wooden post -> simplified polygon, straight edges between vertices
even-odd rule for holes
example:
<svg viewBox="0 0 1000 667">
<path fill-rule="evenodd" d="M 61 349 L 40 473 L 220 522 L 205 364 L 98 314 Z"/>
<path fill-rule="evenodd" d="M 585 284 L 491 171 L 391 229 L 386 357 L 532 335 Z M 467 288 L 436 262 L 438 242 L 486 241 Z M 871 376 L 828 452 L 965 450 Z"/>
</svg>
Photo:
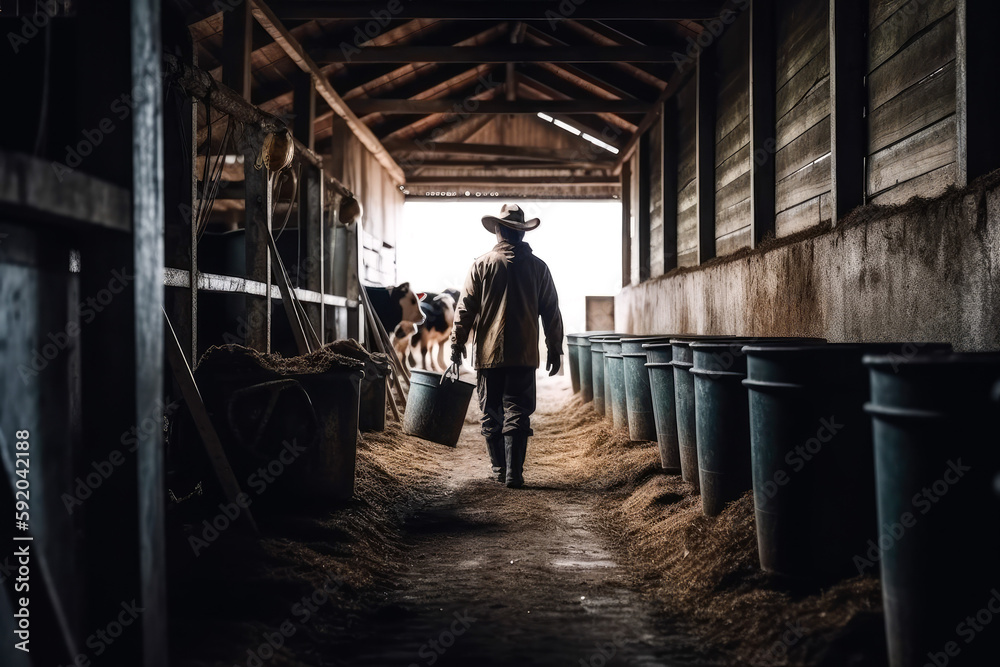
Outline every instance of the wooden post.
<svg viewBox="0 0 1000 667">
<path fill-rule="evenodd" d="M 301 71 L 296 71 L 292 75 L 294 89 L 293 94 L 293 111 L 294 117 L 292 125 L 292 133 L 295 138 L 310 150 L 315 150 L 315 134 L 314 130 L 316 90 L 311 75 Z"/>
<path fill-rule="evenodd" d="M 867 155 L 866 80 L 868 37 L 869 4 L 867 0 L 830 0 L 830 44 L 831 172 L 832 176 L 831 201 L 834 224 L 855 208 L 864 204 L 866 196 L 865 162 Z"/>
<path fill-rule="evenodd" d="M 979 177 L 1000 167 L 1000 132 L 995 119 L 996 111 L 1000 105 L 1000 88 L 996 81 L 996 63 L 995 28 L 1000 22 L 1000 5 L 995 2 L 982 2 L 974 0 L 957 0 L 956 10 L 957 16 L 957 98 L 958 184 L 961 188 Z"/>
<path fill-rule="evenodd" d="M 631 164 L 628 160 L 623 163 L 621 174 L 622 225 L 622 287 L 630 286 L 631 282 L 631 217 L 632 213 L 631 190 L 632 179 L 631 174 Z"/>
<path fill-rule="evenodd" d="M 325 258 L 324 241 L 324 215 L 323 168 L 303 160 L 299 196 L 298 230 L 300 263 L 297 273 L 297 286 L 324 293 L 323 267 Z M 295 74 L 293 136 L 310 150 L 314 149 L 315 89 L 311 75 L 300 71 Z M 325 307 L 321 304 L 303 304 L 307 316 L 317 330 L 321 343 L 325 341 Z"/>
<path fill-rule="evenodd" d="M 271 313 L 270 287 L 271 283 L 271 261 L 266 236 L 271 234 L 272 193 L 268 171 L 265 166 L 256 170 L 255 165 L 262 147 L 262 138 L 248 129 L 243 148 L 245 183 L 245 249 L 247 278 L 266 283 L 265 298 L 246 294 L 246 345 L 261 352 L 270 353 Z"/>
<path fill-rule="evenodd" d="M 641 134 L 638 153 L 638 200 L 636 205 L 638 220 L 638 232 L 636 240 L 638 257 L 638 281 L 642 282 L 649 279 L 651 272 L 650 251 L 651 237 L 651 162 L 652 156 L 650 136 L 648 131 Z"/>
<path fill-rule="evenodd" d="M 716 98 L 715 73 L 716 61 L 714 49 L 710 47 L 703 50 L 697 60 L 696 71 L 696 153 L 698 252 L 698 262 L 702 263 L 715 257 L 715 201 L 716 195 L 715 172 L 715 138 Z"/>
<path fill-rule="evenodd" d="M 237 5 L 223 12 L 223 41 L 221 54 L 222 60 L 222 83 L 243 96 L 248 102 L 251 98 L 251 65 L 252 43 L 252 14 L 249 0 L 239 0 Z"/>
<path fill-rule="evenodd" d="M 676 96 L 664 103 L 662 119 L 662 197 L 664 246 L 663 251 L 664 273 L 677 267 L 678 263 L 677 243 L 678 203 L 678 175 L 679 141 L 678 133 L 679 117 Z"/>
<path fill-rule="evenodd" d="M 776 179 L 775 162 L 777 129 L 776 124 L 776 75 L 777 59 L 774 0 L 754 0 L 750 10 L 750 117 L 751 135 L 750 139 L 751 167 L 751 247 L 756 247 L 767 237 L 774 234 L 776 215 Z"/>
</svg>

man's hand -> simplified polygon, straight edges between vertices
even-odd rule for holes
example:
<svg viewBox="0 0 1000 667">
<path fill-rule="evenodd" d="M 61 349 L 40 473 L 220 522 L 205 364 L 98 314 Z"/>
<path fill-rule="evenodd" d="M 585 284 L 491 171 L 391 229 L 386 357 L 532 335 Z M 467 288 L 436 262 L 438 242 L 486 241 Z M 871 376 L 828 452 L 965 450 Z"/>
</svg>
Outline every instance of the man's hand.
<svg viewBox="0 0 1000 667">
<path fill-rule="evenodd" d="M 454 364 L 462 365 L 463 358 L 465 354 L 465 350 L 464 346 L 452 345 L 451 360 Z"/>
<path fill-rule="evenodd" d="M 549 373 L 549 377 L 554 376 L 559 372 L 561 365 L 561 354 L 557 351 L 548 351 L 546 369 Z"/>
</svg>

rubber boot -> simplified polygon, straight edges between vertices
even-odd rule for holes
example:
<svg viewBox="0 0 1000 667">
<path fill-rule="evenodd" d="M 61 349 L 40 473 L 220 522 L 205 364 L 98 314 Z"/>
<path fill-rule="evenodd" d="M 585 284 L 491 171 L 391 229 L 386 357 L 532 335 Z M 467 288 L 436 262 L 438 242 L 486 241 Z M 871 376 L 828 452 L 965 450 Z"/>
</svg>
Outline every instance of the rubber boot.
<svg viewBox="0 0 1000 667">
<path fill-rule="evenodd" d="M 506 479 L 507 468 L 506 463 L 506 457 L 504 449 L 504 439 L 501 434 L 497 434 L 492 437 L 487 437 L 486 442 L 491 463 L 494 478 L 500 483 L 504 483 Z"/>
<path fill-rule="evenodd" d="M 526 451 L 528 436 L 523 434 L 516 433 L 505 435 L 505 444 L 507 469 L 506 486 L 510 488 L 520 488 L 523 484 L 523 467 L 526 455 Z"/>
</svg>

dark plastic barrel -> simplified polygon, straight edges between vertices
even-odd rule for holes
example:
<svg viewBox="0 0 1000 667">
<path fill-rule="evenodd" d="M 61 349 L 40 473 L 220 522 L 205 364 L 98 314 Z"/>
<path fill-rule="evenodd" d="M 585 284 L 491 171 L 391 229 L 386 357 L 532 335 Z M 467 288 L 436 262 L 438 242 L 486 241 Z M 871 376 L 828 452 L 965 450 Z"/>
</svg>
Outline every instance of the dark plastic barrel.
<svg viewBox="0 0 1000 667">
<path fill-rule="evenodd" d="M 661 461 L 661 467 L 669 474 L 681 474 L 680 455 L 678 445 L 673 368 L 673 364 L 650 362 L 645 364 L 649 377 L 650 388 L 657 442 Z"/>
<path fill-rule="evenodd" d="M 748 393 L 741 383 L 746 377 L 747 367 L 743 347 L 748 344 L 771 345 L 775 344 L 824 343 L 821 339 L 796 339 L 755 338 L 751 339 L 701 340 L 690 344 L 693 354 L 694 398 L 699 484 L 701 489 L 703 513 L 708 516 L 719 515 L 726 504 L 739 498 L 752 487 Z"/>
<path fill-rule="evenodd" d="M 454 448 L 458 442 L 475 386 L 474 384 L 461 380 L 441 382 L 442 374 L 414 369 L 412 373 L 410 390 L 403 422 L 403 429 L 405 433 Z"/>
<path fill-rule="evenodd" d="M 603 337 L 597 336 L 590 339 L 591 346 L 592 384 L 594 411 L 602 417 L 606 415 L 605 393 L 607 386 L 605 375 L 604 350 L 604 342 Z"/>
<path fill-rule="evenodd" d="M 605 339 L 604 347 L 605 351 L 605 374 L 607 386 L 605 399 L 606 403 L 606 410 L 610 415 L 614 429 L 627 431 L 628 427 L 627 418 L 627 407 L 625 389 L 624 365 L 621 353 L 622 345 L 620 338 Z"/>
<path fill-rule="evenodd" d="M 826 583 L 858 574 L 852 557 L 864 551 L 867 540 L 876 534 L 875 472 L 870 420 L 862 408 L 869 396 L 869 379 L 861 357 L 866 353 L 903 354 L 910 350 L 949 351 L 950 344 L 879 343 L 794 346 L 747 346 L 743 351 L 747 358 L 747 379 L 742 382 L 749 394 L 751 457 L 759 559 L 763 570 L 788 577 Z"/>
<path fill-rule="evenodd" d="M 997 409 L 990 399 L 992 386 L 1000 377 L 1000 354 L 966 354 L 947 355 L 885 356 L 863 358 L 870 372 L 871 398 L 865 409 L 872 416 L 880 533 L 865 553 L 859 554 L 859 567 L 880 564 L 888 648 L 891 667 L 921 667 L 926 664 L 947 664 L 951 667 L 994 665 L 1000 652 L 1000 538 L 1000 502 L 994 490 L 994 476 L 1000 464 Z"/>
<path fill-rule="evenodd" d="M 647 357 L 645 344 L 657 342 L 669 342 L 671 336 L 636 336 L 622 338 L 622 349 L 626 402 L 626 419 L 631 441 L 657 441 L 657 433 L 651 393 L 649 372 L 646 368 Z"/>
</svg>

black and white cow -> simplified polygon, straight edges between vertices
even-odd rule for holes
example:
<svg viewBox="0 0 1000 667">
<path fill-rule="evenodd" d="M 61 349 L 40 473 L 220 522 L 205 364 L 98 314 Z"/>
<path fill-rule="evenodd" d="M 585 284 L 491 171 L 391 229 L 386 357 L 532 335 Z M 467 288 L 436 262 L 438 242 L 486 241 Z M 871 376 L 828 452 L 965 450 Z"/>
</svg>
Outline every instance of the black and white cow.
<svg viewBox="0 0 1000 667">
<path fill-rule="evenodd" d="M 393 332 L 401 322 L 410 322 L 414 324 L 420 324 L 425 320 L 420 304 L 420 297 L 410 288 L 410 284 L 406 282 L 394 287 L 373 286 L 365 285 L 364 288 L 370 301 L 375 314 L 381 322 L 386 332 Z"/>
<path fill-rule="evenodd" d="M 441 293 L 427 293 L 421 301 L 420 305 L 425 318 L 423 323 L 417 325 L 416 331 L 410 339 L 410 349 L 419 349 L 422 369 L 443 372 L 447 367 L 445 360 L 445 351 L 448 346 L 454 322 L 455 310 L 460 293 L 455 290 L 446 290 Z M 428 357 L 430 353 L 430 367 L 428 367 Z M 436 346 L 436 364 L 434 352 Z"/>
</svg>

